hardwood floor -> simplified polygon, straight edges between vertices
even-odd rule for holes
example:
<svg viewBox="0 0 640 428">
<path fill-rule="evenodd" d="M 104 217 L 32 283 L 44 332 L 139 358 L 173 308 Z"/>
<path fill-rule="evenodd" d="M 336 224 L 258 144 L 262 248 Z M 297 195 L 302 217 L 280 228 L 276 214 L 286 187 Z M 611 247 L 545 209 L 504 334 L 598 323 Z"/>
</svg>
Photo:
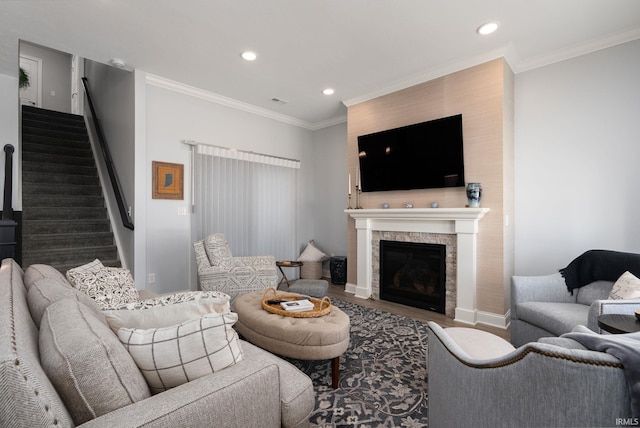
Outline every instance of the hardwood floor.
<svg viewBox="0 0 640 428">
<path fill-rule="evenodd" d="M 503 329 L 496 327 L 481 325 L 471 326 L 465 323 L 457 322 L 450 318 L 442 314 L 427 310 L 415 308 L 396 303 L 381 300 L 365 299 L 355 297 L 355 295 L 344 291 L 344 286 L 330 283 L 328 293 L 329 297 L 349 302 L 371 308 L 395 314 L 412 318 L 424 322 L 433 321 L 444 327 L 468 327 L 480 329 L 492 333 L 509 341 L 510 337 L 509 329 Z"/>
</svg>

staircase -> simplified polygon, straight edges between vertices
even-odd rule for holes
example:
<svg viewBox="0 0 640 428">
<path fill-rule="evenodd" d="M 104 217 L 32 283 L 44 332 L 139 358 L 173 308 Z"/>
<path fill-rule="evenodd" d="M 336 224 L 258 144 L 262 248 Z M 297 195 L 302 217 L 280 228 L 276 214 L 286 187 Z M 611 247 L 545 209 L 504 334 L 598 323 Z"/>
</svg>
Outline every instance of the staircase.
<svg viewBox="0 0 640 428">
<path fill-rule="evenodd" d="M 50 264 L 63 273 L 70 268 L 78 266 L 98 258 L 106 266 L 120 266 L 116 247 L 85 123 L 82 116 L 58 112 L 27 106 L 22 106 L 22 128 L 23 260 L 23 267 L 38 263 Z"/>
</svg>

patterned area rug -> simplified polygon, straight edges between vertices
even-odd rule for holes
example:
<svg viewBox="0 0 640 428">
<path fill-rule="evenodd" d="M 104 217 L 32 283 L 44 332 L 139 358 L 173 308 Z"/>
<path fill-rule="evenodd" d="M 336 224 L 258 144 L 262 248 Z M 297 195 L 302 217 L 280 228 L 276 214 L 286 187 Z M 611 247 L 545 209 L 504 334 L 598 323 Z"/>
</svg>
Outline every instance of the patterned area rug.
<svg viewBox="0 0 640 428">
<path fill-rule="evenodd" d="M 349 315 L 351 322 L 350 346 L 340 360 L 340 377 L 339 388 L 332 390 L 330 361 L 306 361 L 287 359 L 312 378 L 316 395 L 316 408 L 311 418 L 311 423 L 318 427 L 428 427 L 427 410 L 428 406 L 427 389 L 427 323 L 334 299 L 332 303 Z"/>
</svg>

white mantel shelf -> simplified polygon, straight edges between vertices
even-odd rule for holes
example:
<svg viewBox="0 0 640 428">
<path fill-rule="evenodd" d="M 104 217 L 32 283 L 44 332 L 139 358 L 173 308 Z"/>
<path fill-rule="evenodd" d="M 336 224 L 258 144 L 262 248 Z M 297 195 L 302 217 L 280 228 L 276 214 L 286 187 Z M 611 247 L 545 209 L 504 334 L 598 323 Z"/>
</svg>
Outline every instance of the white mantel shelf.
<svg viewBox="0 0 640 428">
<path fill-rule="evenodd" d="M 402 208 L 398 209 L 348 209 L 344 211 L 354 219 L 357 232 L 357 284 L 346 289 L 355 293 L 356 297 L 369 298 L 372 293 L 372 231 L 383 231 L 454 234 L 457 238 L 456 282 L 457 293 L 455 320 L 471 324 L 477 324 L 476 287 L 476 268 L 477 262 L 476 241 L 478 230 L 478 221 L 491 210 L 487 208 Z"/>
<path fill-rule="evenodd" d="M 392 219 L 423 220 L 454 220 L 479 220 L 490 210 L 487 208 L 406 208 L 390 209 L 349 209 L 345 210 L 353 219 Z"/>
</svg>

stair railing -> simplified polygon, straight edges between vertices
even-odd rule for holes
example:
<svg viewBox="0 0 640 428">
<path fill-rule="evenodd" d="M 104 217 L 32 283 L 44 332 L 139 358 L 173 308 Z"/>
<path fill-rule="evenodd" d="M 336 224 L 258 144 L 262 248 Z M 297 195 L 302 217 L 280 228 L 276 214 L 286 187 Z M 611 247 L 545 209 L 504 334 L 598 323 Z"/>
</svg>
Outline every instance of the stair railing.
<svg viewBox="0 0 640 428">
<path fill-rule="evenodd" d="M 13 220 L 12 197 L 12 191 L 13 167 L 12 169 L 14 148 L 12 144 L 7 144 L 4 146 L 5 158 L 5 165 L 4 188 L 3 203 L 2 220 Z"/>
<path fill-rule="evenodd" d="M 119 211 L 124 227 L 133 230 L 134 226 L 129 212 L 127 206 L 122 188 L 116 172 L 103 130 L 96 112 L 90 90 L 88 84 L 88 79 L 84 76 L 82 80 L 90 109 L 99 143 L 105 162 L 110 179 L 115 195 Z"/>
</svg>

